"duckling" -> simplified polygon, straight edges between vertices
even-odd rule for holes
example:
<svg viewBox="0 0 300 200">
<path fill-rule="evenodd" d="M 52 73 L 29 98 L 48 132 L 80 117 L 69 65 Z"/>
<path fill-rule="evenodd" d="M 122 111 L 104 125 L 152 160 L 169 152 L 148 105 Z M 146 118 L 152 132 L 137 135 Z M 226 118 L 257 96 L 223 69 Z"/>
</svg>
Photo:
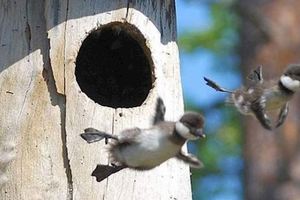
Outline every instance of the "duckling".
<svg viewBox="0 0 300 200">
<path fill-rule="evenodd" d="M 110 157 L 113 162 L 113 165 L 97 165 L 96 169 L 93 171 L 92 176 L 95 176 L 97 181 L 99 182 L 111 175 L 125 168 L 128 168 L 136 170 L 149 170 L 158 166 L 170 158 L 175 157 L 180 160 L 195 168 L 199 168 L 203 167 L 203 163 L 193 155 L 185 153 L 182 149 L 182 146 L 189 140 L 194 140 L 206 137 L 203 131 L 204 119 L 201 114 L 193 112 L 188 112 L 183 115 L 180 120 L 175 122 L 171 121 L 165 121 L 164 116 L 165 108 L 161 99 L 159 99 L 156 108 L 156 114 L 153 121 L 154 125 L 150 128 L 147 129 L 133 128 L 122 131 L 119 135 L 114 135 L 97 130 L 93 128 L 86 128 L 80 136 L 89 143 L 97 142 L 103 139 L 110 139 L 109 148 Z"/>
<path fill-rule="evenodd" d="M 274 128 L 270 119 L 267 114 L 268 111 L 279 110 L 279 113 L 275 128 L 281 126 L 284 122 L 288 114 L 289 108 L 289 102 L 297 91 L 299 91 L 300 87 L 300 64 L 289 64 L 283 74 L 278 81 L 271 80 L 269 81 L 264 81 L 262 74 L 262 67 L 260 66 L 256 69 L 251 72 L 248 77 L 249 81 L 248 86 L 240 88 L 234 91 L 231 91 L 221 87 L 213 81 L 205 77 L 206 84 L 211 87 L 218 91 L 230 93 L 229 102 L 232 102 L 239 112 L 246 115 L 254 115 L 265 129 L 271 130 Z"/>
</svg>

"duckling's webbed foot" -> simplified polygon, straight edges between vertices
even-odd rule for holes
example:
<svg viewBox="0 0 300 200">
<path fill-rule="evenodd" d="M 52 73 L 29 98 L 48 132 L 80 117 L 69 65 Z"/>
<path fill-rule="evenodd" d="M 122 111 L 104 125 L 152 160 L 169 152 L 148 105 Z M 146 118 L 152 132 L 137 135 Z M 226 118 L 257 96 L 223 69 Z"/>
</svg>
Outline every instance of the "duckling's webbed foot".
<svg viewBox="0 0 300 200">
<path fill-rule="evenodd" d="M 207 85 L 212 88 L 216 90 L 217 91 L 231 93 L 233 93 L 233 91 L 228 90 L 224 88 L 223 88 L 220 86 L 215 82 L 205 77 L 204 78 L 205 82 L 206 80 L 206 85 Z"/>
<path fill-rule="evenodd" d="M 198 168 L 202 168 L 204 165 L 197 157 L 191 154 L 187 154 L 182 151 L 180 151 L 176 156 L 176 157 L 189 165 L 191 166 L 189 167 Z"/>
<path fill-rule="evenodd" d="M 115 136 L 104 132 L 102 132 L 96 129 L 92 128 L 88 128 L 84 130 L 84 133 L 80 134 L 81 137 L 89 143 L 92 143 L 97 142 L 103 139 L 105 139 L 105 143 L 107 144 L 108 143 L 108 139 L 111 139 L 118 140 L 118 137 Z"/>
<path fill-rule="evenodd" d="M 94 171 L 93 171 L 91 175 L 96 177 L 97 182 L 101 182 L 103 180 L 107 178 L 111 175 L 127 167 L 125 166 L 118 166 L 114 164 L 112 166 L 106 165 L 97 165 L 97 166 Z"/>
</svg>

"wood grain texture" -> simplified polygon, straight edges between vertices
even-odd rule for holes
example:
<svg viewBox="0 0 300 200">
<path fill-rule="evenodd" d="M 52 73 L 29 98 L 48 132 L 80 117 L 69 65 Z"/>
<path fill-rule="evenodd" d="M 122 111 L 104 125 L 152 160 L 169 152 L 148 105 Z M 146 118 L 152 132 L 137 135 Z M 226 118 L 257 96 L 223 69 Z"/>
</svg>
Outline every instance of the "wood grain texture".
<svg viewBox="0 0 300 200">
<path fill-rule="evenodd" d="M 0 199 L 132 199 L 191 199 L 190 173 L 188 166 L 174 159 L 170 160 L 153 170 L 145 172 L 138 172 L 131 170 L 124 170 L 99 183 L 90 175 L 98 163 L 109 163 L 108 156 L 104 142 L 88 144 L 80 138 L 79 134 L 87 127 L 93 127 L 110 133 L 117 134 L 123 129 L 137 126 L 141 128 L 148 128 L 151 124 L 157 96 L 162 96 L 167 108 L 166 120 L 176 120 L 183 114 L 183 103 L 180 79 L 178 49 L 176 42 L 176 22 L 174 1 L 164 1 L 144 0 L 136 1 L 77 0 L 71 1 L 55 0 L 47 1 L 38 5 L 32 0 L 16 2 L 1 0 L 0 5 L 0 100 L 2 109 L 0 111 L 0 141 L 12 141 L 17 146 L 14 150 L 16 157 L 6 171 L 9 181 L 1 190 Z M 154 80 L 153 87 L 145 101 L 141 106 L 130 108 L 112 108 L 99 105 L 89 98 L 80 90 L 74 74 L 76 57 L 82 43 L 89 33 L 105 24 L 115 22 L 127 22 L 136 26 L 141 32 L 146 40 L 146 45 L 150 50 L 154 68 Z"/>
<path fill-rule="evenodd" d="M 7 184 L 1 189 L 0 199 L 66 199 L 67 195 L 67 184 L 62 154 L 61 125 L 61 116 L 62 108 L 64 103 L 56 92 L 54 81 L 49 63 L 49 46 L 47 36 L 47 30 L 45 26 L 44 8 L 42 4 L 37 4 L 33 1 L 1 1 L 0 5 L 1 21 L 1 51 L 0 58 L 1 62 L 0 87 L 1 116 L 0 129 L 1 140 L 8 141 L 17 146 L 15 147 L 16 156 L 13 162 L 9 166 L 6 173 L 9 180 Z"/>
</svg>

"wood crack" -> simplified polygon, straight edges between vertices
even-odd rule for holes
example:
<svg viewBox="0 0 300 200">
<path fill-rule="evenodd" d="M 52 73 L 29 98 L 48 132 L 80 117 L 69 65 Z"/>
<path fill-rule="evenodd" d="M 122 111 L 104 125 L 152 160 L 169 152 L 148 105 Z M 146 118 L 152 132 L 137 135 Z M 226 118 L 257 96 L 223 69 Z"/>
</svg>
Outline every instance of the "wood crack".
<svg viewBox="0 0 300 200">
<path fill-rule="evenodd" d="M 26 1 L 26 22 L 25 33 L 28 49 L 28 54 L 26 55 L 30 55 L 31 47 L 31 28 L 29 22 L 28 8 L 29 4 L 28 6 L 28 1 Z"/>
<path fill-rule="evenodd" d="M 63 162 L 67 179 L 68 185 L 68 194 L 67 198 L 68 200 L 72 200 L 73 198 L 73 184 L 72 173 L 70 165 L 70 160 L 68 154 L 67 142 L 66 123 L 66 96 L 57 92 L 57 90 L 55 82 L 53 73 L 50 62 L 47 63 L 49 63 L 48 67 L 44 66 L 43 73 L 44 78 L 47 84 L 48 90 L 50 95 L 51 103 L 54 106 L 58 106 L 60 110 L 61 128 L 62 151 Z"/>
<path fill-rule="evenodd" d="M 128 16 L 129 12 L 130 4 L 132 4 L 132 0 L 128 0 L 127 2 L 126 11 L 125 20 L 128 21 Z"/>
<path fill-rule="evenodd" d="M 73 180 L 72 173 L 69 156 L 68 153 L 67 136 L 66 125 L 66 106 L 65 83 L 65 65 L 63 66 L 64 68 L 64 94 L 59 93 L 56 84 L 51 63 L 50 52 L 51 47 L 50 40 L 47 35 L 48 31 L 46 28 L 45 32 L 45 36 L 47 43 L 46 42 L 45 47 L 42 51 L 44 65 L 43 68 L 43 75 L 45 82 L 46 82 L 50 97 L 52 106 L 58 106 L 60 111 L 60 121 L 61 129 L 62 153 L 63 163 L 67 180 L 67 200 L 73 200 Z M 67 11 L 68 13 L 68 6 L 69 0 L 67 3 Z M 66 17 L 65 21 L 67 21 L 67 14 L 66 14 L 65 18 Z M 67 41 L 64 41 L 64 49 L 65 47 L 65 42 Z M 66 29 L 66 24 L 65 26 L 65 31 Z"/>
<path fill-rule="evenodd" d="M 27 44 L 28 52 L 28 57 L 27 61 L 30 62 L 30 58 L 31 42 L 31 30 L 28 17 L 28 1 L 26 1 L 26 23 L 25 32 Z M 29 83 L 25 92 L 24 98 L 22 103 L 22 107 L 18 115 L 17 119 L 17 123 L 19 123 L 19 120 L 24 108 L 27 97 L 33 81 L 33 68 L 31 74 L 31 75 Z"/>
<path fill-rule="evenodd" d="M 68 152 L 67 141 L 66 122 L 66 95 L 61 95 L 64 96 L 64 112 L 62 118 L 62 129 L 63 127 L 62 134 L 63 148 L 64 152 L 63 153 L 66 172 L 68 183 L 68 193 L 67 200 L 73 200 L 73 183 L 72 170 L 70 164 L 70 162 Z M 64 30 L 65 28 L 64 35 L 64 61 L 66 58 L 66 36 L 67 26 L 68 16 L 69 4 L 69 0 L 67 0 L 66 14 L 65 19 L 65 25 Z M 65 89 L 66 81 L 66 70 L 65 61 L 64 64 L 64 80 L 63 78 L 64 84 L 64 94 L 66 91 L 66 87 Z"/>
<path fill-rule="evenodd" d="M 33 74 L 31 74 L 30 80 L 26 90 L 25 93 L 24 98 L 22 103 L 22 107 L 18 115 L 17 119 L 17 123 L 19 123 L 20 117 L 23 112 L 25 105 L 26 100 L 28 96 L 29 91 L 30 91 L 33 80 Z"/>
</svg>

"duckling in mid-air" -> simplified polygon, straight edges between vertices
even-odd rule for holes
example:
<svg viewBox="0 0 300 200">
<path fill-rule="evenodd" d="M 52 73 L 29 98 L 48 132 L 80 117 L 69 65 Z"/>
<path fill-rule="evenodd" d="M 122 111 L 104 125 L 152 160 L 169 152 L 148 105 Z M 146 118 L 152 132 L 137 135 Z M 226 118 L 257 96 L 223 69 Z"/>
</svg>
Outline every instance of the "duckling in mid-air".
<svg viewBox="0 0 300 200">
<path fill-rule="evenodd" d="M 282 76 L 276 81 L 273 80 L 269 81 L 264 81 L 262 74 L 262 67 L 260 66 L 256 69 L 252 71 L 248 77 L 249 81 L 249 86 L 244 86 L 236 90 L 232 91 L 226 89 L 221 87 L 213 81 L 205 77 L 206 84 L 211 87 L 218 91 L 230 93 L 229 102 L 232 102 L 237 109 L 243 114 L 249 115 L 248 114 L 256 116 L 256 117 L 264 128 L 271 130 L 274 128 L 272 125 L 271 121 L 267 114 L 268 111 L 276 110 L 280 110 L 278 118 L 275 127 L 277 128 L 283 124 L 287 116 L 289 108 L 288 102 L 293 97 L 294 93 L 300 90 L 300 64 L 291 64 L 287 66 L 287 67 Z"/>
<path fill-rule="evenodd" d="M 125 168 L 129 168 L 137 170 L 148 170 L 154 168 L 169 159 L 175 157 L 195 168 L 200 168 L 203 166 L 202 162 L 193 155 L 183 152 L 182 147 L 187 140 L 194 140 L 205 137 L 203 131 L 204 119 L 200 114 L 193 112 L 186 113 L 181 117 L 179 121 L 173 122 L 164 120 L 164 115 L 165 109 L 162 104 L 162 100 L 158 98 L 156 109 L 156 114 L 154 118 L 154 124 L 151 128 L 147 129 L 134 128 L 122 131 L 119 135 L 113 135 L 91 128 L 87 128 L 80 136 L 89 143 L 97 142 L 103 139 L 110 139 L 113 141 L 109 145 L 109 150 L 111 159 L 113 162 L 112 166 L 108 165 L 97 165 L 96 169 L 93 171 L 92 176 L 95 176 L 98 183 L 110 175 L 119 171 Z"/>
</svg>

